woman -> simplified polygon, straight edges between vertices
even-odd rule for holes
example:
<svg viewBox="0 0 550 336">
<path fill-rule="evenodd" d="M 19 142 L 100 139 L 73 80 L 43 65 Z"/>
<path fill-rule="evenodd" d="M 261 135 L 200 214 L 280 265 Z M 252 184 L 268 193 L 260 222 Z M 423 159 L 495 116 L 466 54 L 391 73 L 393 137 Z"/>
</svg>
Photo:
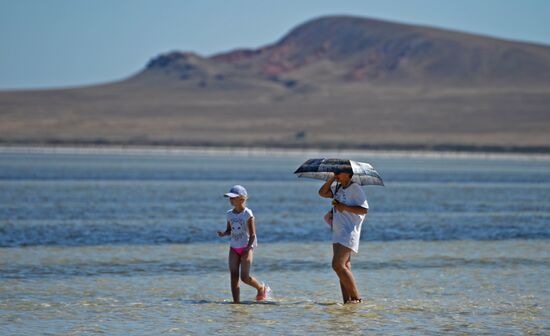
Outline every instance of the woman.
<svg viewBox="0 0 550 336">
<path fill-rule="evenodd" d="M 365 195 L 359 184 L 352 182 L 353 173 L 351 168 L 336 171 L 319 190 L 319 195 L 326 198 L 334 198 L 332 225 L 333 231 L 332 237 L 333 243 L 333 254 L 332 267 L 339 278 L 344 303 L 361 303 L 361 299 L 351 269 L 351 252 L 358 252 L 359 243 L 362 223 L 368 211 L 368 203 Z M 334 181 L 338 182 L 336 186 L 332 186 Z"/>
</svg>

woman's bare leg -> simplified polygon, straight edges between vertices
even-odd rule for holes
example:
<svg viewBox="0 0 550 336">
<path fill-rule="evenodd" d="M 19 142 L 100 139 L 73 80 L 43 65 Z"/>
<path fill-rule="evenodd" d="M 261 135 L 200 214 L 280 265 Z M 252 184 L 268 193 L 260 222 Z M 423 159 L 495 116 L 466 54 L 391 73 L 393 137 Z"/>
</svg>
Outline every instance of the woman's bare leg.
<svg viewBox="0 0 550 336">
<path fill-rule="evenodd" d="M 263 290 L 263 286 L 254 278 L 250 276 L 250 270 L 253 259 L 253 250 L 249 250 L 246 254 L 246 252 L 241 255 L 241 280 L 245 283 L 257 289 L 259 295 L 261 290 Z"/>
<path fill-rule="evenodd" d="M 351 271 L 351 266 L 350 259 L 352 250 L 340 244 L 333 244 L 333 257 L 332 266 L 340 280 L 342 291 L 344 303 L 348 302 L 352 300 L 360 300 L 358 289 L 357 289 L 353 275 Z M 348 262 L 349 264 L 349 269 L 348 266 Z"/>
<path fill-rule="evenodd" d="M 239 273 L 240 260 L 240 256 L 236 252 L 230 248 L 228 261 L 229 265 L 231 284 L 231 290 L 234 303 L 239 303 L 240 301 Z"/>
<path fill-rule="evenodd" d="M 348 302 L 349 301 L 353 299 L 351 297 L 344 287 L 342 281 L 340 281 L 340 285 L 342 293 L 342 295 L 344 303 Z M 351 258 L 350 260 L 351 255 L 350 255 L 345 265 L 347 269 L 351 272 Z"/>
</svg>

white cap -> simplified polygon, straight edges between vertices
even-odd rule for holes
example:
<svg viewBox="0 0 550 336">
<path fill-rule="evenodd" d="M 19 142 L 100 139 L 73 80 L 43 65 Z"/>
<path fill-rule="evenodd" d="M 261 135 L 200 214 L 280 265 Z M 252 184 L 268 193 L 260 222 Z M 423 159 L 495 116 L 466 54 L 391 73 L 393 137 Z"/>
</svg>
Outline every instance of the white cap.
<svg viewBox="0 0 550 336">
<path fill-rule="evenodd" d="M 247 197 L 247 192 L 245 188 L 243 186 L 239 185 L 234 185 L 230 190 L 228 193 L 224 194 L 225 197 L 230 197 L 230 198 L 243 196 L 241 197 Z"/>
</svg>

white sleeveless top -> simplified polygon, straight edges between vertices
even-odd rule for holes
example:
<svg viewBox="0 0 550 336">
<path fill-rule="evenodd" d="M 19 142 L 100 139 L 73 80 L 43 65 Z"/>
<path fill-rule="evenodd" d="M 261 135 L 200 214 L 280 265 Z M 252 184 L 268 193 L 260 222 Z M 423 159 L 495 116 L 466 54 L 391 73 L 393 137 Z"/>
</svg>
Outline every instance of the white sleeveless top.
<svg viewBox="0 0 550 336">
<path fill-rule="evenodd" d="M 249 208 L 245 208 L 241 213 L 235 213 L 232 209 L 227 212 L 227 220 L 231 227 L 231 233 L 230 246 L 234 248 L 242 248 L 247 246 L 249 241 L 250 235 L 248 231 L 248 220 L 254 216 L 252 212 Z M 257 247 L 257 239 L 255 239 L 252 247 Z"/>
</svg>

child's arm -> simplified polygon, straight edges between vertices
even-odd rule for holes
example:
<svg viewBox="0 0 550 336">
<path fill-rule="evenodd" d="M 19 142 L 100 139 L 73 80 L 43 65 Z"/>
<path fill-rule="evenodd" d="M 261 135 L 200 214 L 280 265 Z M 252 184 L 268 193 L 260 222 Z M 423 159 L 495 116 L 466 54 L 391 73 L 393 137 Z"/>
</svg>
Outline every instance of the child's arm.
<svg viewBox="0 0 550 336">
<path fill-rule="evenodd" d="M 228 220 L 227 223 L 226 231 L 218 231 L 217 233 L 219 237 L 223 237 L 231 234 L 231 226 Z"/>
<path fill-rule="evenodd" d="M 253 244 L 256 238 L 255 226 L 255 222 L 254 217 L 250 217 L 247 222 L 249 235 L 249 240 L 247 245 L 245 249 L 245 251 L 248 251 L 252 249 L 253 248 Z"/>
</svg>

